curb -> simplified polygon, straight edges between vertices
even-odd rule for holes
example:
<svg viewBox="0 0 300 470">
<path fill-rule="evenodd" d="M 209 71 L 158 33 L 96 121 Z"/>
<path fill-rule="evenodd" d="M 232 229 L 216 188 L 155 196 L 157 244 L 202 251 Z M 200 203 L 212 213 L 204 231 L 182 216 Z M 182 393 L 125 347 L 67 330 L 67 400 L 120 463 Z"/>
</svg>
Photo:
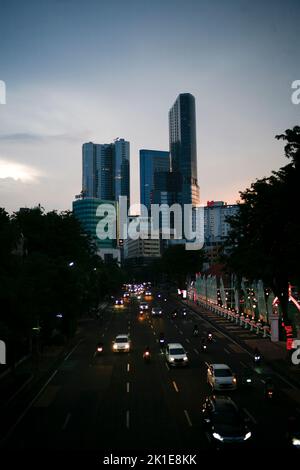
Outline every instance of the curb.
<svg viewBox="0 0 300 470">
<path fill-rule="evenodd" d="M 240 336 L 235 336 L 230 332 L 225 329 L 221 326 L 214 323 L 214 321 L 209 318 L 207 318 L 196 309 L 199 305 L 191 305 L 185 302 L 180 299 L 175 299 L 179 302 L 184 305 L 186 305 L 198 315 L 202 317 L 206 321 L 220 331 L 224 333 L 233 340 L 241 346 L 250 354 L 253 355 L 253 349 L 248 346 L 243 340 L 238 337 Z M 290 382 L 292 386 L 296 388 L 300 388 L 300 382 L 296 379 L 288 374 L 286 372 L 282 367 L 277 365 L 275 360 L 273 363 L 268 360 L 264 360 L 265 364 L 275 371 L 274 373 L 281 374 L 283 378 Z M 206 307 L 201 307 L 204 309 Z"/>
</svg>

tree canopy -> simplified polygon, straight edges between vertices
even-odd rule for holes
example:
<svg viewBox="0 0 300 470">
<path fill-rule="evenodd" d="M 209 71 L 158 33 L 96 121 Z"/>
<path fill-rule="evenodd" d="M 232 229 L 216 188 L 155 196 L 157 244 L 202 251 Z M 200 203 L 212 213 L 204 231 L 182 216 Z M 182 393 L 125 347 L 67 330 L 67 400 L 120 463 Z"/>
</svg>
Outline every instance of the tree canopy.
<svg viewBox="0 0 300 470">
<path fill-rule="evenodd" d="M 21 343 L 29 339 L 35 326 L 41 326 L 41 336 L 45 341 L 49 340 L 54 329 L 59 331 L 66 337 L 71 337 L 76 328 L 76 322 L 79 317 L 94 312 L 103 298 L 119 289 L 123 281 L 123 274 L 116 264 L 104 264 L 101 258 L 97 255 L 94 244 L 82 230 L 79 223 L 70 211 L 59 213 L 55 211 L 46 213 L 41 207 L 31 209 L 21 209 L 10 217 L 5 210 L 0 208 L 0 320 L 1 338 Z"/>
<path fill-rule="evenodd" d="M 229 219 L 232 228 L 227 245 L 232 247 L 227 260 L 227 266 L 238 274 L 254 279 L 260 278 L 268 284 L 281 299 L 283 311 L 287 311 L 287 287 L 289 281 L 299 286 L 300 276 L 300 221 L 298 205 L 300 200 L 300 127 L 296 126 L 275 137 L 285 142 L 285 156 L 289 159 L 289 163 L 277 171 L 273 172 L 271 176 L 256 180 L 251 186 L 241 193 L 241 201 L 238 214 Z"/>
</svg>

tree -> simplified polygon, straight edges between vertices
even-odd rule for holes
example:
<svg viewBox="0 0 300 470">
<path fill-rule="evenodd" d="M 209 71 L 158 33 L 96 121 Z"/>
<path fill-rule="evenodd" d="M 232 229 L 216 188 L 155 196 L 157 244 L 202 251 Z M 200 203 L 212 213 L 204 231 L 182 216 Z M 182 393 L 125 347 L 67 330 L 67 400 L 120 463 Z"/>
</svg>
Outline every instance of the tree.
<svg viewBox="0 0 300 470">
<path fill-rule="evenodd" d="M 176 245 L 169 248 L 163 253 L 160 264 L 161 272 L 165 274 L 169 280 L 174 281 L 178 287 L 182 288 L 185 286 L 186 282 L 188 276 L 200 271 L 204 260 L 203 251 L 199 250 L 194 251 L 186 250 L 184 245 Z"/>
<path fill-rule="evenodd" d="M 287 165 L 272 173 L 270 177 L 256 180 L 251 187 L 240 193 L 242 202 L 239 206 L 239 211 L 237 215 L 229 219 L 232 228 L 227 244 L 232 247 L 227 262 L 227 266 L 240 275 L 255 279 L 259 278 L 272 287 L 276 295 L 280 298 L 284 317 L 287 321 L 288 281 L 299 285 L 300 269 L 300 221 L 298 207 L 300 195 L 300 127 L 296 126 L 292 129 L 286 130 L 284 134 L 275 136 L 277 139 L 286 141 L 285 150 L 285 155 L 290 161 Z"/>
<path fill-rule="evenodd" d="M 54 329 L 57 329 L 58 318 L 61 318 L 60 331 L 68 338 L 75 333 L 77 319 L 96 310 L 101 300 L 110 293 L 119 289 L 123 281 L 123 274 L 117 265 L 106 265 L 97 254 L 94 243 L 83 231 L 77 219 L 68 211 L 60 213 L 54 211 L 46 213 L 40 206 L 32 209 L 22 209 L 16 212 L 10 217 L 4 209 L 0 209 L 0 253 L 1 257 L 0 270 L 0 327 L 1 338 L 8 340 L 8 358 L 13 363 L 20 352 L 20 344 L 30 341 L 35 327 L 41 326 L 41 341 L 49 341 Z"/>
</svg>

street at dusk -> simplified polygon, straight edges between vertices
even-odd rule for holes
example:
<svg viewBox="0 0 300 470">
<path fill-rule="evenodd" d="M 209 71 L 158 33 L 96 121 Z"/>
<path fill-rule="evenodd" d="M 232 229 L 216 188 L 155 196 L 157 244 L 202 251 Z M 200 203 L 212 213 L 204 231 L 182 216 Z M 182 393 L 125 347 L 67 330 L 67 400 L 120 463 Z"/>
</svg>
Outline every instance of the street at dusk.
<svg viewBox="0 0 300 470">
<path fill-rule="evenodd" d="M 300 451 L 300 233 L 298 206 L 300 199 L 300 5 L 298 0 L 184 0 L 109 0 L 27 0 L 1 0 L 0 12 L 0 466 L 39 468 L 81 467 L 88 469 L 110 466 L 129 468 L 149 466 L 263 466 L 299 464 Z"/>
<path fill-rule="evenodd" d="M 75 347 L 45 377 L 45 386 L 33 394 L 32 403 L 17 426 L 13 409 L 8 408 L 9 415 L 14 417 L 7 427 L 9 431 L 5 444 L 9 449 L 96 450 L 106 451 L 131 450 L 165 452 L 169 449 L 185 451 L 209 451 L 211 444 L 203 424 L 202 407 L 207 397 L 213 394 L 207 382 L 207 364 L 226 362 L 237 376 L 237 389 L 229 393 L 244 415 L 252 434 L 249 442 L 242 444 L 251 449 L 289 449 L 290 443 L 287 438 L 289 418 L 300 411 L 300 403 L 296 385 L 265 363 L 255 367 L 252 354 L 229 333 L 224 331 L 224 324 L 213 326 L 211 316 L 207 322 L 203 309 L 187 308 L 187 315 L 182 315 L 183 304 L 176 300 L 167 300 L 161 307 L 163 312 L 159 318 L 151 315 L 151 300 L 148 311 L 140 318 L 137 302 L 127 302 L 124 307 L 107 307 L 101 319 L 87 321 L 81 326 Z M 172 369 L 168 364 L 163 349 L 158 342 L 162 332 L 169 343 L 180 343 L 188 354 L 189 366 Z M 129 334 L 131 343 L 130 352 L 113 352 L 112 342 L 118 334 Z M 264 382 L 271 374 L 277 387 L 274 397 L 269 403 L 264 400 Z M 211 332 L 214 339 L 203 353 L 199 337 L 194 337 L 193 330 L 195 323 L 199 328 L 202 337 Z M 148 364 L 142 359 L 145 345 L 150 346 L 151 360 Z M 103 352 L 97 354 L 96 345 L 103 341 Z M 250 369 L 252 384 L 243 383 Z M 255 335 L 249 332 L 242 336 L 255 341 Z M 178 311 L 178 318 L 172 318 L 173 310 Z"/>
</svg>

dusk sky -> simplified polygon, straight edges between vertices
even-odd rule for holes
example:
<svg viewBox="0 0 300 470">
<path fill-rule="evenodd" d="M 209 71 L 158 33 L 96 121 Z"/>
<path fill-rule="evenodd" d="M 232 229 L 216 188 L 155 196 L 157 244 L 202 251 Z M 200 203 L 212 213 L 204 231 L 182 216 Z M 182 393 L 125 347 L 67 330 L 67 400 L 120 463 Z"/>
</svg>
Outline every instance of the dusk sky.
<svg viewBox="0 0 300 470">
<path fill-rule="evenodd" d="M 300 106 L 291 103 L 292 81 L 300 79 L 300 0 L 271 1 L 245 0 L 153 0 L 149 1 L 55 0 L 30 0 L 26 1 L 0 0 L 0 79 L 5 81 L 7 89 L 7 104 L 0 106 L 0 206 L 10 211 L 40 203 L 47 209 L 70 210 L 73 197 L 81 191 L 81 147 L 83 142 L 107 143 L 119 136 L 129 140 L 131 145 L 131 195 L 133 201 L 138 202 L 138 153 L 141 148 L 168 150 L 168 112 L 179 93 L 190 92 L 196 97 L 198 172 L 202 205 L 208 200 L 236 201 L 241 191 L 257 178 L 263 177 L 287 163 L 283 153 L 283 142 L 275 140 L 275 135 L 300 123 Z"/>
</svg>

